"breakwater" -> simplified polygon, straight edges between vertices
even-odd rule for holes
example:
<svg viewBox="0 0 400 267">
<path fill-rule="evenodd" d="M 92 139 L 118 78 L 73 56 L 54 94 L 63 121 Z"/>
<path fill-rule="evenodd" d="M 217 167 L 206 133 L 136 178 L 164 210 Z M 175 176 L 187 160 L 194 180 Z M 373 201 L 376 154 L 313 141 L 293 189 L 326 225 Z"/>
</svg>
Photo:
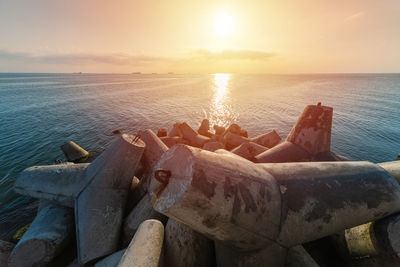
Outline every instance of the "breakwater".
<svg viewBox="0 0 400 267">
<path fill-rule="evenodd" d="M 211 132 L 208 120 L 204 120 L 197 131 L 185 123 L 176 123 L 169 132 L 161 128 L 156 135 L 151 130 L 141 131 L 135 136 L 123 134 L 89 165 L 80 163 L 32 167 L 21 173 L 15 184 L 15 190 L 19 193 L 41 199 L 42 205 L 35 220 L 11 253 L 8 261 L 11 266 L 19 266 L 49 263 L 65 250 L 72 234 L 76 236 L 76 245 L 68 248 L 77 251 L 76 263 L 82 264 L 100 264 L 109 254 L 117 266 L 157 266 L 164 263 L 168 266 L 259 266 L 268 263 L 272 266 L 285 266 L 307 259 L 308 265 L 325 264 L 316 262 L 301 245 L 332 236 L 332 241 L 350 256 L 341 259 L 347 263 L 359 263 L 358 258 L 368 258 L 380 264 L 396 261 L 398 252 L 397 219 L 400 208 L 400 161 L 377 164 L 366 162 L 353 162 L 331 151 L 331 139 L 333 108 L 319 104 L 306 107 L 284 141 L 274 129 L 250 138 L 247 131 L 235 123 L 228 127 L 214 126 L 215 132 Z M 70 149 L 63 149 L 67 154 L 87 156 L 85 151 L 75 144 L 68 143 Z M 76 233 L 71 232 L 73 220 L 48 223 L 50 218 L 67 218 L 68 209 L 70 214 L 74 213 Z M 374 238 L 360 234 L 360 227 L 372 227 L 376 234 Z M 53 249 L 38 250 L 28 255 L 39 243 Z M 153 254 L 145 253 L 142 247 L 147 247 Z M 184 254 L 178 249 L 185 243 Z M 370 249 L 364 249 L 371 243 Z M 339 242 L 338 235 L 343 237 Z"/>
</svg>

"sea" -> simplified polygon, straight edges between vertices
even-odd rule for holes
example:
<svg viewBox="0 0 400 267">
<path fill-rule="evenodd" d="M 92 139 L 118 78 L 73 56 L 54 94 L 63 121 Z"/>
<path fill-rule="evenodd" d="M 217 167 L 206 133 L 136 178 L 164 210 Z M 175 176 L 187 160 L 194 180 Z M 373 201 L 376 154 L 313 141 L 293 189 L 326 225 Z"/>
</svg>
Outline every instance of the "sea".
<svg viewBox="0 0 400 267">
<path fill-rule="evenodd" d="M 112 132 L 117 129 L 123 132 L 134 134 L 143 129 L 151 129 L 156 132 L 160 128 L 170 129 L 175 122 L 187 122 L 196 130 L 204 118 L 209 119 L 212 125 L 228 126 L 235 122 L 248 131 L 250 137 L 275 129 L 284 140 L 306 105 L 320 103 L 334 108 L 331 151 L 354 160 L 365 160 L 373 162 L 394 161 L 400 152 L 400 74 L 326 74 L 270 75 L 210 74 L 199 75 L 179 74 L 54 74 L 0 73 L 0 239 L 8 239 L 21 227 L 29 223 L 36 214 L 37 200 L 16 194 L 13 190 L 13 184 L 19 173 L 30 166 L 55 164 L 56 160 L 67 161 L 59 147 L 71 139 L 88 151 L 97 151 L 106 148 L 115 137 Z"/>
</svg>

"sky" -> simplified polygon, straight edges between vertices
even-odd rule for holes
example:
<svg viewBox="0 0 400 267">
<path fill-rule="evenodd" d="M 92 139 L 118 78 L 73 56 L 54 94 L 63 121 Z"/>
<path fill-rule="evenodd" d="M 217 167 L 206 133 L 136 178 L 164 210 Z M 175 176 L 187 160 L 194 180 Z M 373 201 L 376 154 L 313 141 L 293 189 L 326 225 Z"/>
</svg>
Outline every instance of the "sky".
<svg viewBox="0 0 400 267">
<path fill-rule="evenodd" d="M 365 73 L 400 72 L 400 1 L 396 0 L 339 0 L 335 1 L 321 0 L 284 0 L 280 1 L 256 0 L 219 1 L 215 0 L 148 0 L 144 1 L 124 0 L 107 1 L 103 0 L 25 0 L 0 0 L 0 72 L 68 72 L 117 73 L 145 72 L 208 73 Z"/>
</svg>

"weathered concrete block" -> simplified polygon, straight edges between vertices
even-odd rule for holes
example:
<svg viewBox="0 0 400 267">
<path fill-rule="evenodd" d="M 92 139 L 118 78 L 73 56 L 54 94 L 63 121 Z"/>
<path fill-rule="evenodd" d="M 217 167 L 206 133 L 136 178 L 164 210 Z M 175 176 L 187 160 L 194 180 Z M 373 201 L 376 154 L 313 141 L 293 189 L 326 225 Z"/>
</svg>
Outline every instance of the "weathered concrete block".
<svg viewBox="0 0 400 267">
<path fill-rule="evenodd" d="M 333 108 L 325 106 L 321 106 L 320 102 L 318 105 L 307 105 L 303 112 L 289 134 L 286 140 L 301 147 L 306 150 L 313 155 L 323 152 L 330 151 L 331 139 L 332 118 L 333 114 Z"/>
<path fill-rule="evenodd" d="M 256 162 L 263 163 L 273 163 L 294 162 L 306 162 L 311 161 L 312 156 L 310 153 L 299 146 L 287 141 L 277 145 L 276 146 L 261 153 L 255 157 Z"/>
<path fill-rule="evenodd" d="M 78 259 L 80 264 L 84 264 L 95 259 L 105 256 L 113 252 L 117 249 L 118 243 L 125 205 L 132 179 L 145 148 L 144 142 L 129 135 L 123 134 L 116 140 L 95 161 L 90 164 L 86 170 L 86 178 L 91 181 L 79 195 L 75 203 L 75 212 L 76 230 L 78 246 Z"/>
<path fill-rule="evenodd" d="M 254 162 L 256 161 L 255 156 L 259 155 L 259 154 L 264 152 L 264 151 L 268 150 L 268 148 L 264 146 L 251 142 L 246 142 L 235 148 L 231 151 L 233 153 L 251 161 Z"/>
<path fill-rule="evenodd" d="M 143 160 L 146 171 L 148 171 L 152 170 L 160 158 L 163 153 L 168 150 L 168 147 L 163 143 L 161 139 L 154 134 L 154 132 L 149 129 L 144 131 L 139 131 L 138 135 L 139 135 L 141 140 L 146 144 L 143 155 Z"/>
<path fill-rule="evenodd" d="M 140 181 L 135 175 L 132 179 L 130 187 L 130 192 L 134 192 L 134 191 L 137 187 L 140 182 Z"/>
<path fill-rule="evenodd" d="M 189 141 L 190 145 L 198 147 L 203 147 L 203 146 L 206 142 L 210 141 L 210 138 L 203 136 L 199 134 L 185 122 L 181 124 L 180 123 L 179 128 L 183 135 L 183 138 Z"/>
<path fill-rule="evenodd" d="M 165 145 L 169 148 L 177 144 L 189 144 L 189 141 L 181 137 L 175 136 L 173 137 L 164 137 L 160 138 Z"/>
<path fill-rule="evenodd" d="M 162 260 L 161 255 L 164 237 L 164 228 L 163 224 L 159 221 L 155 220 L 145 220 L 139 227 L 118 265 L 118 267 L 137 267 L 141 266 L 152 267 L 158 267 Z"/>
<path fill-rule="evenodd" d="M 187 146 L 178 145 L 166 152 L 155 168 L 170 174 L 163 182 L 155 181 L 151 188 L 154 209 L 187 225 L 193 229 L 227 245 L 231 245 L 243 251 L 247 251 L 267 247 L 273 240 L 286 247 L 290 247 L 320 238 L 348 228 L 381 218 L 387 215 L 400 211 L 400 186 L 390 174 L 375 164 L 367 162 L 317 162 L 303 163 L 257 164 L 227 156 Z"/>
<path fill-rule="evenodd" d="M 61 146 L 61 148 L 67 159 L 69 161 L 73 162 L 81 160 L 83 158 L 87 157 L 89 154 L 90 153 L 78 145 L 74 142 L 73 141 L 69 141 Z"/>
<path fill-rule="evenodd" d="M 72 239 L 74 233 L 73 222 L 73 209 L 53 204 L 49 204 L 39 212 L 34 220 L 19 242 L 17 244 L 10 255 L 8 263 L 10 267 L 14 266 L 18 267 L 29 266 L 44 266 L 54 259 L 68 244 Z"/>
<path fill-rule="evenodd" d="M 334 239 L 337 246 L 339 246 L 344 257 L 358 258 L 378 256 L 396 258 L 400 265 L 400 214 L 395 214 L 379 220 L 347 229 L 343 232 L 337 234 Z M 336 236 L 341 234 L 340 238 Z"/>
<path fill-rule="evenodd" d="M 249 139 L 239 135 L 229 132 L 227 132 L 224 136 L 224 143 L 228 150 L 230 150 L 242 144 L 250 141 Z"/>
<path fill-rule="evenodd" d="M 166 222 L 167 218 L 163 215 L 153 209 L 150 196 L 146 193 L 141 200 L 129 214 L 125 219 L 123 226 L 123 244 L 128 244 L 134 235 L 138 228 L 141 223 L 146 220 L 151 219 L 156 219 L 162 222 Z"/>
<path fill-rule="evenodd" d="M 56 202 L 63 206 L 73 207 L 76 198 L 88 182 L 85 177 L 85 172 L 89 164 L 57 164 L 59 165 L 40 166 L 36 166 L 25 169 L 17 178 L 14 184 L 14 190 L 18 193 L 36 198 L 45 199 Z"/>
<path fill-rule="evenodd" d="M 175 123 L 173 126 L 173 127 L 169 133 L 168 134 L 169 137 L 175 137 L 175 136 L 179 137 L 183 137 L 183 135 L 179 127 L 180 123 Z"/>
<path fill-rule="evenodd" d="M 126 250 L 126 248 L 121 250 L 120 250 L 112 254 L 97 262 L 94 266 L 95 267 L 117 267 L 122 257 Z"/>
<path fill-rule="evenodd" d="M 295 162 L 317 161 L 330 160 L 334 160 L 332 154 L 329 154 L 331 141 L 331 132 L 333 111 L 332 107 L 317 105 L 308 105 L 306 107 L 286 139 L 286 141 L 256 156 L 257 162 L 264 163 Z"/>
<path fill-rule="evenodd" d="M 291 247 L 288 251 L 286 259 L 285 267 L 319 267 L 319 266 L 306 250 L 304 248 L 302 245 L 296 245 L 298 246 Z"/>
<path fill-rule="evenodd" d="M 11 252 L 15 246 L 15 244 L 11 243 L 6 241 L 0 240 L 0 266 L 8 267 L 8 259 Z"/>
<path fill-rule="evenodd" d="M 201 135 L 211 138 L 210 137 L 214 136 L 213 135 L 210 131 L 209 132 L 210 128 L 209 120 L 205 119 L 202 120 L 204 121 L 202 121 L 200 126 L 197 132 Z"/>
<path fill-rule="evenodd" d="M 281 138 L 278 133 L 274 130 L 268 132 L 258 136 L 250 139 L 251 141 L 255 143 L 263 146 L 269 148 L 271 148 L 278 144 L 281 140 Z"/>
<path fill-rule="evenodd" d="M 148 129 L 144 131 L 139 131 L 138 135 L 139 135 L 142 141 L 146 144 L 142 159 L 143 166 L 144 170 L 144 174 L 141 178 L 142 181 L 140 186 L 143 187 L 143 189 L 146 193 L 147 191 L 150 180 L 149 176 L 153 176 L 153 169 L 155 165 L 163 154 L 164 152 L 168 150 L 168 147 L 162 142 L 160 138 L 155 135 L 154 132 Z"/>
<path fill-rule="evenodd" d="M 216 150 L 221 149 L 225 149 L 225 145 L 223 143 L 219 142 L 209 142 L 204 144 L 203 149 L 214 152 Z"/>
<path fill-rule="evenodd" d="M 166 266 L 183 267 L 191 266 L 192 267 L 208 267 L 215 266 L 215 258 L 213 241 L 194 231 L 187 226 L 172 219 L 169 219 L 165 228 L 165 233 L 164 250 L 165 248 L 164 258 Z"/>
<path fill-rule="evenodd" d="M 157 133 L 158 138 L 159 137 L 163 137 L 167 136 L 167 130 L 164 128 L 160 128 Z"/>
<path fill-rule="evenodd" d="M 383 168 L 388 172 L 400 183 L 400 161 L 392 161 L 390 162 L 378 163 L 379 166 Z"/>
<path fill-rule="evenodd" d="M 283 267 L 285 264 L 287 249 L 276 244 L 272 244 L 265 248 L 259 250 L 246 252 L 236 250 L 233 248 L 228 247 L 218 242 L 215 242 L 215 245 L 217 264 L 218 267 L 255 267 L 264 266 Z"/>
<path fill-rule="evenodd" d="M 237 124 L 234 123 L 230 125 L 226 130 L 223 135 L 227 135 L 225 134 L 230 133 L 235 134 L 240 136 L 241 132 L 241 127 Z"/>
<path fill-rule="evenodd" d="M 215 131 L 215 135 L 223 135 L 225 131 L 225 127 L 216 125 L 213 126 L 213 127 Z"/>
</svg>

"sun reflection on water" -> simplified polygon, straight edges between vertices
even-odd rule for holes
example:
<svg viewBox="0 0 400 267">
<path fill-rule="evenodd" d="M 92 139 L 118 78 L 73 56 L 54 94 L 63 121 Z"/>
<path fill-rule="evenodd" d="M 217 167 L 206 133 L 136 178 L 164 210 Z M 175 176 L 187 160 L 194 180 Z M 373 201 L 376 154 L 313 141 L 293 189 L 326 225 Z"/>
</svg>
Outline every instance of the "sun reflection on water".
<svg viewBox="0 0 400 267">
<path fill-rule="evenodd" d="M 226 126 L 231 123 L 231 109 L 228 104 L 229 87 L 229 83 L 231 78 L 231 74 L 223 73 L 214 74 L 213 83 L 213 89 L 214 93 L 211 107 L 210 118 L 209 118 L 211 125 L 216 124 L 222 126 Z"/>
</svg>

